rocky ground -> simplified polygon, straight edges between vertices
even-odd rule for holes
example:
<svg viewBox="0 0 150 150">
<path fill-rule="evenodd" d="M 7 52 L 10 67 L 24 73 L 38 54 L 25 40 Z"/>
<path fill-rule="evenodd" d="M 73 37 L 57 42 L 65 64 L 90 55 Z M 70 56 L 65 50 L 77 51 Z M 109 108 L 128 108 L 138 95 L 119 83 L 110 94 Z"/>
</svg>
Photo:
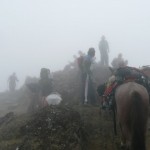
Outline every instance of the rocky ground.
<svg viewBox="0 0 150 150">
<path fill-rule="evenodd" d="M 61 94 L 63 98 L 63 102 L 58 106 L 51 106 L 31 113 L 29 110 L 31 103 L 31 98 L 35 96 L 24 87 L 13 93 L 8 92 L 0 93 L 0 150 L 120 150 L 120 134 L 119 127 L 117 127 L 118 135 L 116 136 L 114 135 L 113 128 L 112 115 L 111 111 L 107 111 L 101 110 L 98 102 L 96 106 L 87 105 L 83 105 L 83 106 L 79 104 L 80 96 L 79 88 L 80 86 L 79 82 L 79 78 L 77 70 L 71 69 L 69 70 L 65 70 L 54 73 L 55 89 Z M 108 68 L 94 66 L 97 68 L 93 72 L 96 83 L 95 84 L 95 89 L 98 84 L 105 82 L 110 74 Z M 150 149 L 150 123 L 148 124 L 147 141 L 147 149 Z"/>
<path fill-rule="evenodd" d="M 113 128 L 112 117 L 110 111 L 106 111 L 100 110 L 99 106 L 91 106 L 89 105 L 81 106 L 76 105 L 72 107 L 66 106 L 50 106 L 37 112 L 33 114 L 28 114 L 16 115 L 12 112 L 0 118 L 0 150 L 16 150 L 17 148 L 20 150 L 79 150 L 120 150 L 120 138 L 119 128 L 117 128 L 118 132 L 117 136 L 114 135 Z M 149 143 L 150 137 L 150 132 L 148 129 L 147 138 L 147 146 L 149 149 L 150 145 Z"/>
<path fill-rule="evenodd" d="M 17 147 L 21 150 L 79 150 L 83 150 L 112 149 L 116 149 L 119 143 L 113 133 L 112 126 L 113 128 L 111 119 L 110 114 L 105 115 L 107 116 L 102 115 L 98 106 L 91 106 L 88 105 L 84 106 L 76 106 L 72 107 L 66 106 L 51 106 L 41 110 L 31 115 L 25 114 L 17 116 L 13 113 L 9 113 L 3 117 L 1 117 L 0 128 L 0 150 L 12 150 L 17 148 Z"/>
</svg>

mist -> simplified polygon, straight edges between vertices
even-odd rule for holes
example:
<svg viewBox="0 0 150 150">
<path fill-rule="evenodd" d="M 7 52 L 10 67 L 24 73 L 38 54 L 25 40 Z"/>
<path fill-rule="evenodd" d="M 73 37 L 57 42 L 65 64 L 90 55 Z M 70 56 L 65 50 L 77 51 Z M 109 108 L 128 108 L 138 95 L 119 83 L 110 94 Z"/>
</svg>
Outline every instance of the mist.
<svg viewBox="0 0 150 150">
<path fill-rule="evenodd" d="M 10 74 L 16 71 L 19 81 L 18 89 L 24 82 L 26 76 L 32 76 L 39 77 L 39 72 L 42 67 L 47 67 L 53 72 L 57 70 L 61 70 L 68 62 L 73 60 L 73 55 L 77 53 L 79 49 L 86 53 L 90 47 L 94 47 L 96 50 L 96 62 L 100 61 L 98 45 L 102 35 L 105 35 L 110 47 L 110 51 L 109 55 L 111 64 L 112 59 L 118 55 L 118 53 L 122 53 L 125 59 L 130 63 L 127 65 L 137 67 L 150 64 L 149 61 L 150 47 L 149 43 L 150 35 L 150 15 L 149 8 L 150 2 L 147 0 L 139 1 L 141 0 L 81 0 L 83 1 L 75 0 L 62 0 L 64 1 L 56 0 L 55 1 L 49 0 L 7 0 L 2 0 L 0 3 L 0 64 L 1 71 L 0 78 L 0 91 L 4 91 L 8 89 L 7 84 L 7 80 Z"/>
</svg>

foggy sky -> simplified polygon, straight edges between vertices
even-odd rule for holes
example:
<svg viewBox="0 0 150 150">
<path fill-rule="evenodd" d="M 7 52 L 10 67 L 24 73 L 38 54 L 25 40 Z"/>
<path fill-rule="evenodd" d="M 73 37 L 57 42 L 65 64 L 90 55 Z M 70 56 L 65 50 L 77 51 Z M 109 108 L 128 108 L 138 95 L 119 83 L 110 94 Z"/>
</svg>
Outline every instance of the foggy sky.
<svg viewBox="0 0 150 150">
<path fill-rule="evenodd" d="M 138 67 L 144 65 L 150 65 L 149 54 L 150 56 L 150 12 L 149 8 L 150 4 L 150 0 L 0 0 L 0 66 L 1 70 L 0 79 L 0 91 L 3 91 L 7 89 L 7 80 L 10 74 L 14 73 L 15 71 L 20 81 L 19 85 L 22 85 L 27 75 L 39 77 L 40 67 L 47 67 L 54 71 L 62 69 L 67 63 L 73 59 L 72 56 L 80 50 L 87 52 L 89 47 L 94 47 L 96 50 L 96 60 L 99 61 L 99 55 L 98 44 L 102 35 L 104 34 L 109 43 L 110 49 L 110 61 L 121 52 L 126 60 L 127 58 L 130 66 Z"/>
</svg>

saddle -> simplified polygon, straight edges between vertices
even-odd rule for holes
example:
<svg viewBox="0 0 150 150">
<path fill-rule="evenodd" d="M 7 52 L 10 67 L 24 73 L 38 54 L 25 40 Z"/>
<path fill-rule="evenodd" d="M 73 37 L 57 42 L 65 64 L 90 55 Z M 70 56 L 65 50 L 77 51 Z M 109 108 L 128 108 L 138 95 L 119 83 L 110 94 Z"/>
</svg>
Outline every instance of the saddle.
<svg viewBox="0 0 150 150">
<path fill-rule="evenodd" d="M 115 80 L 111 83 L 106 82 L 105 84 L 99 86 L 97 90 L 97 91 L 100 97 L 101 95 L 102 97 L 102 108 L 107 108 L 111 109 L 112 107 L 113 101 L 115 101 L 114 95 L 115 93 L 116 88 L 120 85 L 124 83 L 131 82 L 135 82 L 142 85 L 147 89 L 148 93 L 150 93 L 150 81 L 148 77 L 140 70 L 136 68 L 130 67 L 125 67 L 117 69 L 115 73 L 114 72 L 115 78 Z M 108 85 L 110 86 L 107 86 Z"/>
</svg>

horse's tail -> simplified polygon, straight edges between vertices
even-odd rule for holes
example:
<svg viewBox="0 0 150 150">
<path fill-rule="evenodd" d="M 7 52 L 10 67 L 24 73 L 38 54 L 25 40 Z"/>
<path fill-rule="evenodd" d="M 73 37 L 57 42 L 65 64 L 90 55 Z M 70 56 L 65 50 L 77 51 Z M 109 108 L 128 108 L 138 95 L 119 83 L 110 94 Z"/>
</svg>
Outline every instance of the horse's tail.
<svg viewBox="0 0 150 150">
<path fill-rule="evenodd" d="M 133 103 L 132 102 L 131 113 L 131 129 L 132 135 L 131 146 L 132 150 L 144 150 L 146 149 L 145 144 L 145 137 L 146 127 L 148 112 L 148 108 L 143 106 L 145 106 L 145 105 L 141 96 L 138 92 L 136 92 L 136 91 L 132 93 L 131 99 Z"/>
</svg>

